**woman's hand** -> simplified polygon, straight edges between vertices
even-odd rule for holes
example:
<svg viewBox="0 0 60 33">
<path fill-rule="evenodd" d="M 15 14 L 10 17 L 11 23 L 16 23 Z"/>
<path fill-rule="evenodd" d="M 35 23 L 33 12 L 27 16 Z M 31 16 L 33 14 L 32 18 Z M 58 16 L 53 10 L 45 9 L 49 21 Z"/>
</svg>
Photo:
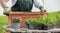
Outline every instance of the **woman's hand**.
<svg viewBox="0 0 60 33">
<path fill-rule="evenodd" d="M 46 10 L 44 10 L 40 12 L 42 16 L 43 14 L 44 16 L 48 14 L 47 13 Z"/>
<path fill-rule="evenodd" d="M 5 7 L 4 10 L 3 14 L 9 16 L 10 9 L 9 8 L 9 7 Z"/>
</svg>

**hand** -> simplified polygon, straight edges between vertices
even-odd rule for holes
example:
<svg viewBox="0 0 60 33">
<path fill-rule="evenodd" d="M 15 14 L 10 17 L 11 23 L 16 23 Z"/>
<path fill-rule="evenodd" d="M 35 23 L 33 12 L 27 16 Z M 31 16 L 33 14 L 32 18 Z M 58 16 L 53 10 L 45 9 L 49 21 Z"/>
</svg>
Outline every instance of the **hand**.
<svg viewBox="0 0 60 33">
<path fill-rule="evenodd" d="M 4 11 L 3 13 L 4 15 L 9 16 L 9 12 L 11 11 L 6 12 Z"/>
<path fill-rule="evenodd" d="M 47 14 L 46 10 L 42 10 L 44 11 L 41 11 L 41 15 L 47 15 Z"/>
<path fill-rule="evenodd" d="M 10 11 L 8 7 L 6 7 L 5 9 L 4 7 L 4 11 L 3 14 L 9 16 L 9 14 L 8 14 Z"/>
</svg>

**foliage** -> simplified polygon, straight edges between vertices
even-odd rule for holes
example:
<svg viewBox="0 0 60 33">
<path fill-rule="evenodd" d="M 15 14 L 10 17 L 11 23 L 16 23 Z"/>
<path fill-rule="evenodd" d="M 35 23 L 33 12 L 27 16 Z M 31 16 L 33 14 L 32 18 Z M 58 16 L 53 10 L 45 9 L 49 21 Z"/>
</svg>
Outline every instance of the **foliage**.
<svg viewBox="0 0 60 33">
<path fill-rule="evenodd" d="M 29 24 L 31 24 L 35 27 L 40 24 L 39 23 L 39 22 L 37 18 L 32 18 L 34 19 L 28 19 L 26 22 Z"/>
<path fill-rule="evenodd" d="M 27 22 L 29 24 L 31 24 L 36 27 L 37 26 L 41 24 L 47 25 L 51 24 L 56 25 L 57 24 L 56 17 L 56 16 L 52 18 L 53 17 L 47 14 L 46 16 L 40 15 L 40 18 L 38 18 L 28 19 Z"/>
<path fill-rule="evenodd" d="M 20 18 L 15 18 L 14 17 L 13 22 L 20 22 Z"/>
<path fill-rule="evenodd" d="M 60 18 L 57 14 L 56 19 L 57 23 L 58 22 L 57 24 L 60 24 Z"/>
<path fill-rule="evenodd" d="M 4 33 L 4 30 L 6 30 L 2 27 L 8 25 L 8 17 L 6 16 L 0 16 L 0 33 Z"/>
<path fill-rule="evenodd" d="M 56 17 L 52 18 L 51 16 L 47 14 L 47 16 L 42 16 L 40 20 L 41 23 L 45 25 L 47 25 L 51 24 L 56 25 L 57 21 L 56 23 Z"/>
</svg>

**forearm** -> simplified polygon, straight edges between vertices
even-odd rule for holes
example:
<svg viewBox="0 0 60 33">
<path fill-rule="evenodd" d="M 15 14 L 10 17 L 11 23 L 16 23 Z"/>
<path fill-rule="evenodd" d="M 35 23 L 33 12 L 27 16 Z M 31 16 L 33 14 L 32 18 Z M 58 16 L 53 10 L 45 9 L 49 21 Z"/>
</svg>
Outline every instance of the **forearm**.
<svg viewBox="0 0 60 33">
<path fill-rule="evenodd" d="M 0 0 L 0 2 L 3 8 L 7 7 L 6 1 L 4 0 Z"/>
<path fill-rule="evenodd" d="M 34 3 L 35 7 L 39 8 L 41 11 L 46 9 L 44 8 L 42 0 L 34 0 Z"/>
<path fill-rule="evenodd" d="M 41 11 L 45 10 L 44 6 L 40 5 L 39 8 Z"/>
</svg>

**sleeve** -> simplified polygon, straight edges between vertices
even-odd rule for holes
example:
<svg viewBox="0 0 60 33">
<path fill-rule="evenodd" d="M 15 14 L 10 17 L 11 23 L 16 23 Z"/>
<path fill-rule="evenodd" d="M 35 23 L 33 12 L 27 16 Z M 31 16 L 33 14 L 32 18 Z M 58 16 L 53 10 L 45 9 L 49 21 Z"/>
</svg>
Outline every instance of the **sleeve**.
<svg viewBox="0 0 60 33">
<path fill-rule="evenodd" d="M 12 6 L 16 4 L 17 0 L 11 0 L 12 2 Z"/>
<path fill-rule="evenodd" d="M 39 8 L 40 10 L 44 10 L 44 8 L 42 0 L 34 0 L 34 3 L 35 7 Z"/>
</svg>

